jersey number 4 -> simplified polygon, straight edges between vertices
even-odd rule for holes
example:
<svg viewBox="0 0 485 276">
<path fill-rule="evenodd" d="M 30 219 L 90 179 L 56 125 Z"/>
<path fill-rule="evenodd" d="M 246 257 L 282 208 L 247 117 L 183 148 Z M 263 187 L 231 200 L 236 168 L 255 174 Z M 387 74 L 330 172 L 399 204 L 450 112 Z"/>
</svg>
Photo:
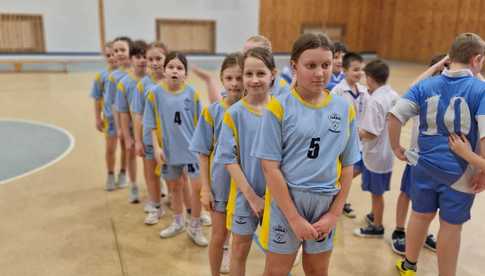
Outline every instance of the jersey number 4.
<svg viewBox="0 0 485 276">
<path fill-rule="evenodd" d="M 452 97 L 446 110 L 443 117 L 443 121 L 447 129 L 451 133 L 460 133 L 466 135 L 469 133 L 471 126 L 471 117 L 469 107 L 464 98 L 462 97 Z M 427 104 L 427 108 L 426 121 L 427 127 L 426 131 L 422 131 L 424 135 L 434 135 L 438 134 L 438 129 L 437 125 L 438 117 L 438 107 L 440 96 L 436 95 L 431 97 L 426 100 Z"/>
<path fill-rule="evenodd" d="M 181 119 L 181 115 L 179 111 L 177 111 L 176 113 L 175 111 L 174 122 L 176 124 L 181 125 L 182 121 Z"/>
<path fill-rule="evenodd" d="M 313 138 L 311 139 L 309 149 L 307 153 L 307 157 L 311 159 L 315 159 L 318 157 L 320 148 L 319 145 L 320 141 L 320 137 L 316 137 L 318 138 Z"/>
</svg>

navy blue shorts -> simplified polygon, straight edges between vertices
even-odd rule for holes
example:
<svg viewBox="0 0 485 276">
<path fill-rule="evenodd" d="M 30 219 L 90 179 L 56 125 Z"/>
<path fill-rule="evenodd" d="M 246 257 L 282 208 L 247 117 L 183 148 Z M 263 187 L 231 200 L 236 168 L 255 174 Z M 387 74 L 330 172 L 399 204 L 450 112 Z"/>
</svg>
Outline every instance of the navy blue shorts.
<svg viewBox="0 0 485 276">
<path fill-rule="evenodd" d="M 385 191 L 389 191 L 390 187 L 390 183 L 392 172 L 386 173 L 380 174 L 382 173 L 376 173 L 372 172 L 365 168 L 362 173 L 362 190 L 367 191 L 374 195 L 383 195 Z"/>
</svg>

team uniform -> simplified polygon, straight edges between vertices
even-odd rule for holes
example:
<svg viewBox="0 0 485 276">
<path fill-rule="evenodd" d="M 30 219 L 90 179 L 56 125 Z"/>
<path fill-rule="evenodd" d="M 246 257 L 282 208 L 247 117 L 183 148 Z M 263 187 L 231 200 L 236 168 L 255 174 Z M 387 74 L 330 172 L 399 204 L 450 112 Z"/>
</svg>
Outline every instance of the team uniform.
<svg viewBox="0 0 485 276">
<path fill-rule="evenodd" d="M 339 96 L 329 95 L 319 104 L 311 104 L 304 101 L 294 89 L 290 94 L 280 96 L 271 100 L 264 113 L 262 123 L 258 133 L 252 155 L 260 159 L 279 161 L 281 171 L 287 183 L 290 194 L 299 214 L 311 223 L 317 222 L 322 216 L 326 214 L 340 188 L 340 179 L 342 167 L 354 165 L 360 158 L 354 108 L 346 100 Z M 319 240 L 306 240 L 302 242 L 296 237 L 287 220 L 275 201 L 271 200 L 267 190 L 264 216 L 260 239 L 262 246 L 271 252 L 282 254 L 294 254 L 302 243 L 305 253 L 315 254 L 331 250 L 333 246 L 333 241 L 334 230 L 325 237 Z"/>
<path fill-rule="evenodd" d="M 178 91 L 170 91 L 165 83 L 151 87 L 148 91 L 144 114 L 144 127 L 150 130 L 155 129 L 157 134 L 158 142 L 161 146 L 166 158 L 165 163 L 162 168 L 161 172 L 166 180 L 177 180 L 181 175 L 186 169 L 190 177 L 194 178 L 199 176 L 199 168 L 197 155 L 189 150 L 189 145 L 195 130 L 201 111 L 201 105 L 198 92 L 194 90 L 191 86 L 185 85 Z"/>
<path fill-rule="evenodd" d="M 390 144 L 388 133 L 387 114 L 399 99 L 399 95 L 388 85 L 383 85 L 375 90 L 368 98 L 367 104 L 360 123 L 360 128 L 376 136 L 375 139 L 362 141 L 363 147 L 363 161 L 365 168 L 362 173 L 362 190 L 371 192 L 374 195 L 380 195 L 389 190 L 394 157 Z"/>
<path fill-rule="evenodd" d="M 342 71 L 338 73 L 339 74 L 332 73 L 331 78 L 328 84 L 327 85 L 327 90 L 331 91 L 335 86 L 343 80 L 345 79 L 345 75 Z"/>
<path fill-rule="evenodd" d="M 258 197 L 265 197 L 266 184 L 261 165 L 259 161 L 255 157 L 251 156 L 251 150 L 262 118 L 262 114 L 253 109 L 244 98 L 233 105 L 225 112 L 219 140 L 218 149 L 216 153 L 215 162 L 226 164 L 239 164 L 249 184 Z M 258 217 L 254 214 L 247 200 L 237 187 L 237 185 L 232 179 L 227 206 L 226 227 L 234 233 L 241 235 L 251 235 L 256 231 L 259 221 Z"/>
<path fill-rule="evenodd" d="M 136 90 L 133 101 L 132 108 L 133 113 L 139 114 L 143 116 L 145 108 L 145 105 L 149 89 L 153 86 L 158 82 L 151 76 L 148 75 L 144 77 L 137 83 Z M 153 149 L 153 145 L 152 140 L 151 129 L 147 128 L 143 125 L 143 135 L 142 140 L 144 147 L 145 159 L 150 160 L 154 160 Z"/>
<path fill-rule="evenodd" d="M 120 80 L 127 75 L 127 71 L 122 69 L 116 69 L 109 74 L 108 79 L 105 84 L 105 94 L 103 112 L 107 119 L 105 123 L 109 126 L 113 126 L 114 131 L 122 131 L 116 129 L 114 118 L 114 114 L 112 109 L 115 102 L 116 95 L 117 85 Z"/>
<path fill-rule="evenodd" d="M 415 115 L 419 115 L 418 157 L 416 165 L 413 169 L 414 183 L 411 196 L 413 210 L 419 213 L 426 213 L 435 212 L 440 208 L 440 217 L 451 224 L 462 224 L 470 219 L 470 210 L 473 204 L 474 196 L 469 187 L 471 178 L 475 172 L 467 162 L 455 154 L 449 149 L 448 140 L 450 133 L 464 134 L 476 151 L 480 141 L 485 135 L 485 83 L 475 78 L 469 69 L 453 71 L 444 71 L 442 75 L 423 80 L 409 90 L 392 110 L 391 113 L 403 123 Z"/>
<path fill-rule="evenodd" d="M 356 126 L 359 127 L 360 123 L 369 95 L 367 91 L 367 88 L 359 83 L 356 83 L 356 91 L 354 94 L 352 87 L 348 83 L 346 79 L 344 79 L 336 85 L 331 91 L 331 94 L 336 95 L 342 96 L 347 100 L 349 104 L 353 105 L 354 109 L 356 113 Z M 365 168 L 362 159 L 354 165 L 354 171 L 362 172 Z M 362 147 L 363 147 L 359 138 L 359 148 L 362 153 Z"/>
<path fill-rule="evenodd" d="M 116 130 L 114 122 L 113 117 L 108 117 L 106 110 L 105 101 L 106 84 L 107 84 L 109 76 L 113 70 L 106 69 L 97 73 L 94 80 L 90 96 L 97 101 L 101 101 L 102 111 L 102 116 L 104 127 L 104 132 L 107 136 L 112 137 L 116 136 Z"/>
<path fill-rule="evenodd" d="M 204 108 L 200 118 L 189 148 L 191 151 L 208 156 L 209 156 L 210 176 L 209 182 L 211 186 L 211 190 L 214 201 L 214 210 L 221 213 L 225 213 L 227 205 L 230 183 L 230 175 L 224 167 L 224 164 L 219 162 L 214 162 L 215 153 L 218 149 L 218 138 L 221 132 L 222 125 L 224 114 L 227 108 L 226 103 L 222 100 L 212 104 L 209 106 Z"/>
<path fill-rule="evenodd" d="M 117 85 L 116 93 L 115 98 L 115 107 L 119 113 L 128 113 L 133 120 L 132 112 L 133 112 L 132 108 L 137 90 L 137 84 L 141 79 L 132 74 L 128 74 L 120 80 Z M 130 129 L 132 126 L 130 124 Z"/>
<path fill-rule="evenodd" d="M 273 86 L 271 90 L 271 94 L 272 96 L 276 96 L 290 93 L 290 86 L 286 80 L 280 75 L 275 76 L 275 80 Z"/>
</svg>

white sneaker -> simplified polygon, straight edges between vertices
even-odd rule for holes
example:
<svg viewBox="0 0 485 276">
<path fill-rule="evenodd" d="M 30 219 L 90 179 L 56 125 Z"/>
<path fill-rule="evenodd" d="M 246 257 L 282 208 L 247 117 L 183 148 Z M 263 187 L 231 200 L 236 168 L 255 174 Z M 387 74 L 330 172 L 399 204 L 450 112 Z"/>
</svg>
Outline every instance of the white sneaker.
<svg viewBox="0 0 485 276">
<path fill-rule="evenodd" d="M 161 216 L 162 217 L 165 213 L 165 212 L 163 208 L 157 208 L 153 206 L 152 205 L 144 221 L 145 224 L 149 225 L 153 225 L 158 223 Z"/>
<path fill-rule="evenodd" d="M 212 224 L 211 218 L 210 218 L 209 214 L 205 212 L 201 212 L 200 220 L 202 225 L 205 226 L 211 226 Z"/>
<path fill-rule="evenodd" d="M 144 206 L 144 213 L 149 213 L 149 211 L 150 211 L 152 207 L 154 207 L 153 203 L 152 203 L 149 201 L 147 201 Z"/>
<path fill-rule="evenodd" d="M 120 172 L 118 175 L 118 180 L 116 184 L 119 189 L 126 188 L 127 186 L 127 180 L 126 173 Z"/>
<path fill-rule="evenodd" d="M 160 236 L 162 238 L 169 238 L 174 236 L 182 232 L 185 228 L 183 224 L 181 225 L 179 224 L 175 221 L 173 221 L 171 225 L 166 228 L 162 230 L 161 229 Z"/>
<path fill-rule="evenodd" d="M 208 246 L 208 242 L 203 233 L 201 227 L 188 227 L 186 232 L 187 232 L 188 235 L 195 244 L 201 247 L 205 247 Z"/>
<path fill-rule="evenodd" d="M 129 202 L 135 204 L 140 202 L 139 199 L 139 189 L 137 185 L 135 184 L 130 186 Z"/>
<path fill-rule="evenodd" d="M 115 182 L 115 178 L 113 174 L 108 174 L 106 182 L 106 186 L 105 189 L 107 191 L 111 191 L 115 190 L 116 187 Z"/>
<path fill-rule="evenodd" d="M 223 274 L 228 274 L 230 271 L 230 265 L 229 267 L 230 261 L 230 252 L 229 247 L 224 247 L 223 255 L 221 264 L 220 273 Z"/>
<path fill-rule="evenodd" d="M 296 257 L 294 261 L 293 266 L 297 266 L 299 263 L 300 265 L 300 263 L 302 259 L 302 246 L 300 246 L 297 253 Z"/>
</svg>

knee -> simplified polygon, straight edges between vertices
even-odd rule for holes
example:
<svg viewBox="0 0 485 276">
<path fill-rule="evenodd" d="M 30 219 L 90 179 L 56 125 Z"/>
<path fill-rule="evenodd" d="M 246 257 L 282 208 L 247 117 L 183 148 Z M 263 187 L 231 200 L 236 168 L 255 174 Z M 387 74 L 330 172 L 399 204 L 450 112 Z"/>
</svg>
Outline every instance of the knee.
<svg viewBox="0 0 485 276">
<path fill-rule="evenodd" d="M 413 210 L 413 215 L 415 219 L 420 221 L 427 222 L 431 222 L 434 218 L 436 214 L 436 212 L 430 213 L 422 213 L 414 212 Z"/>
<path fill-rule="evenodd" d="M 303 267 L 304 269 L 305 275 L 316 276 L 328 276 L 328 268 L 322 267 L 320 266 L 308 265 Z"/>
</svg>

